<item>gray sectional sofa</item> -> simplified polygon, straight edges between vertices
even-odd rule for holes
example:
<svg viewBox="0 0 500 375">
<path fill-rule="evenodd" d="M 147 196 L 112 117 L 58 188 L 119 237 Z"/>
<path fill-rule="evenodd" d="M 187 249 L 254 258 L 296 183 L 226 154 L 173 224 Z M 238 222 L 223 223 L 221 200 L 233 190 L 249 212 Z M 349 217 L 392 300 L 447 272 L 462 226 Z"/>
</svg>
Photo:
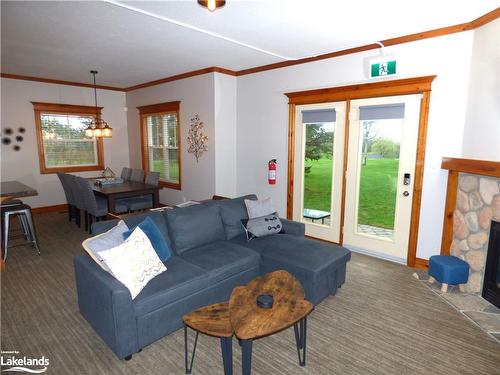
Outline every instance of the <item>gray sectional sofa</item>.
<svg viewBox="0 0 500 375">
<path fill-rule="evenodd" d="M 168 270 L 150 281 L 133 301 L 127 288 L 93 261 L 89 256 L 75 256 L 74 261 L 77 291 L 80 312 L 104 341 L 120 359 L 127 359 L 144 347 L 182 327 L 182 316 L 192 310 L 208 304 L 227 300 L 234 287 L 244 284 L 259 275 L 279 269 L 285 269 L 296 277 L 304 287 L 307 299 L 316 305 L 333 293 L 345 282 L 346 264 L 350 259 L 350 251 L 342 247 L 304 238 L 304 224 L 282 219 L 284 233 L 254 239 L 248 243 L 240 220 L 248 217 L 243 199 L 257 199 L 253 195 L 228 200 L 214 201 L 208 203 L 147 214 L 154 220 L 175 254 L 164 263 Z M 116 220 L 94 223 L 92 230 L 94 234 L 102 233 L 116 225 Z M 144 219 L 144 215 L 137 215 L 124 220 L 132 228 Z"/>
</svg>

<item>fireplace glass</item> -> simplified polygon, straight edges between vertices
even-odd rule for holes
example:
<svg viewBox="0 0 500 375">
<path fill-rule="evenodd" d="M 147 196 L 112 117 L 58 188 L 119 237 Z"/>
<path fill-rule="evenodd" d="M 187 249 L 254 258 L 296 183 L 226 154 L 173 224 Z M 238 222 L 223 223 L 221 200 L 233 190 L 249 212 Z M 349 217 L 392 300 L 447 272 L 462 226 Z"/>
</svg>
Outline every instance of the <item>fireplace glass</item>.
<svg viewBox="0 0 500 375">
<path fill-rule="evenodd" d="M 499 308 L 500 308 L 500 222 L 492 221 L 489 239 L 488 249 L 482 295 L 485 299 L 489 301 Z"/>
</svg>

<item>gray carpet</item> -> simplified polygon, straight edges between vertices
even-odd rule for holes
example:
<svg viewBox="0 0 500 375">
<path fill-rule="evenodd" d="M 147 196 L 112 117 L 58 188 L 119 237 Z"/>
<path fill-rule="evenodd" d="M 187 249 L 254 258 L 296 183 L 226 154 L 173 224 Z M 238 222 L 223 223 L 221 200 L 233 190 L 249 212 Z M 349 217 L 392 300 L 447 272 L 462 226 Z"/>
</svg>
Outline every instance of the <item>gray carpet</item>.
<svg viewBox="0 0 500 375">
<path fill-rule="evenodd" d="M 256 341 L 254 345 L 253 374 L 475 374 L 500 375 L 500 344 L 451 307 L 412 276 L 413 271 L 405 267 L 354 253 L 349 265 L 347 282 L 336 296 L 328 298 L 318 306 L 309 319 L 307 367 L 299 368 L 291 329 L 276 335 Z M 44 355 L 51 360 L 47 374 L 183 374 L 183 332 L 179 331 L 145 348 L 129 362 L 118 360 L 79 314 L 77 305 L 72 260 L 73 255 L 81 253 L 80 243 L 86 236 L 83 230 L 68 222 L 65 213 L 40 214 L 35 218 L 43 254 L 38 258 L 30 247 L 17 247 L 10 250 L 5 272 L 2 273 L 1 340 L 2 350 L 17 350 L 22 355 L 38 357 Z M 219 341 L 201 335 L 193 374 L 223 374 Z M 236 340 L 233 344 L 235 373 L 240 373 L 241 357 Z"/>
</svg>

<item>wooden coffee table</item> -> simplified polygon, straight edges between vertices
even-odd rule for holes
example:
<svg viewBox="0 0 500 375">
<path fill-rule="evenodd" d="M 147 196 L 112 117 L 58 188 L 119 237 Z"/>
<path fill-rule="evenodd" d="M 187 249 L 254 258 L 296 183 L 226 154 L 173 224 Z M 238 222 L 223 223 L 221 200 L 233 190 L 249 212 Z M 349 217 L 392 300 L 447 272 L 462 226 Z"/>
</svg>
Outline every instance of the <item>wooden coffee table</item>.
<svg viewBox="0 0 500 375">
<path fill-rule="evenodd" d="M 194 311 L 184 316 L 185 330 L 185 357 L 186 373 L 191 373 L 199 333 L 201 333 L 220 338 L 224 367 L 224 374 L 232 375 L 232 338 L 233 334 L 239 339 L 242 350 L 242 375 L 249 375 L 251 371 L 252 345 L 253 340 L 271 335 L 293 326 L 294 330 L 297 350 L 300 366 L 305 366 L 306 352 L 307 317 L 315 307 L 305 299 L 304 291 L 300 283 L 290 274 L 282 269 L 256 278 L 245 286 L 234 288 L 229 301 L 207 306 Z M 191 361 L 189 365 L 188 356 L 187 326 L 196 331 L 196 336 Z M 257 298 L 262 294 L 272 295 L 274 304 L 269 309 L 257 306 Z"/>
<path fill-rule="evenodd" d="M 220 339 L 225 375 L 232 375 L 232 337 L 234 332 L 230 323 L 228 302 L 222 302 L 203 307 L 192 312 L 184 316 L 183 319 L 185 325 L 184 329 L 185 341 L 185 364 L 186 374 L 191 374 L 199 332 L 211 336 L 216 337 Z M 194 345 L 190 364 L 188 358 L 188 347 L 187 326 L 196 331 Z"/>
</svg>

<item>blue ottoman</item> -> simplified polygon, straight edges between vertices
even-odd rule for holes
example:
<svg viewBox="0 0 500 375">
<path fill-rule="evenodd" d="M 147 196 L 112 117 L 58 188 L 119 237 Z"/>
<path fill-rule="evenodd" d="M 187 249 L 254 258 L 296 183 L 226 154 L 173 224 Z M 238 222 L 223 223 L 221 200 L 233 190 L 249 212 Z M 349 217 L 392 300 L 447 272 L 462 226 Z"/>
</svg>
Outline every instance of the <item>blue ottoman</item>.
<svg viewBox="0 0 500 375">
<path fill-rule="evenodd" d="M 467 283 L 469 274 L 469 264 L 455 256 L 448 256 L 436 255 L 429 258 L 429 269 L 428 273 L 430 277 L 428 282 L 433 283 L 434 279 L 442 283 L 441 291 L 446 294 L 448 285 L 454 285 Z"/>
</svg>

